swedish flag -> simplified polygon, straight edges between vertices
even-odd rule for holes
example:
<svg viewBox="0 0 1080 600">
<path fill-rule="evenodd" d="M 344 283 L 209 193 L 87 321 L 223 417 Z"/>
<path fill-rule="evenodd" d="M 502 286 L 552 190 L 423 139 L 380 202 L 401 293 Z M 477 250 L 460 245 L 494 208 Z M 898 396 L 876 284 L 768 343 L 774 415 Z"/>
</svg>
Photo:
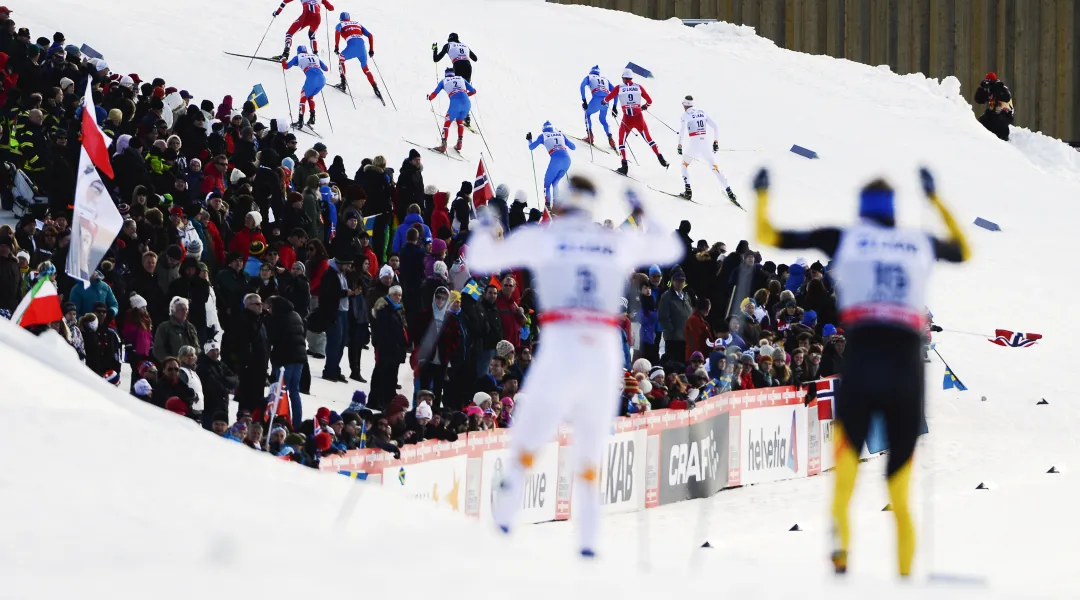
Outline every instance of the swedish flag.
<svg viewBox="0 0 1080 600">
<path fill-rule="evenodd" d="M 946 364 L 943 382 L 943 390 L 955 388 L 959 391 L 967 391 L 966 387 L 955 375 L 949 366 Z"/>
<path fill-rule="evenodd" d="M 255 104 L 256 109 L 261 109 L 269 104 L 268 98 L 261 84 L 255 84 L 247 99 Z"/>
<path fill-rule="evenodd" d="M 368 235 L 369 237 L 374 235 L 374 230 L 376 216 L 364 217 L 362 220 L 362 225 L 364 230 Z"/>
<path fill-rule="evenodd" d="M 479 301 L 483 293 L 483 291 L 474 279 L 470 279 L 461 291 L 465 294 L 469 296 L 474 300 Z"/>
</svg>

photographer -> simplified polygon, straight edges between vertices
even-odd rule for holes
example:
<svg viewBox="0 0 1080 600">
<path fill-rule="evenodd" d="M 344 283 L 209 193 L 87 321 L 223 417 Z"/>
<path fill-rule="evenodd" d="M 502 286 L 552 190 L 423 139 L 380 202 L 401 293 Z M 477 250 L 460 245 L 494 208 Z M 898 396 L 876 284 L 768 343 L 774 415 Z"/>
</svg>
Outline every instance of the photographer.
<svg viewBox="0 0 1080 600">
<path fill-rule="evenodd" d="M 986 104 L 986 109 L 978 120 L 985 128 L 1004 141 L 1009 141 L 1009 126 L 1013 124 L 1014 118 L 1014 111 L 1011 93 L 1007 86 L 999 80 L 994 72 L 988 72 L 976 91 L 974 99 L 977 104 Z"/>
</svg>

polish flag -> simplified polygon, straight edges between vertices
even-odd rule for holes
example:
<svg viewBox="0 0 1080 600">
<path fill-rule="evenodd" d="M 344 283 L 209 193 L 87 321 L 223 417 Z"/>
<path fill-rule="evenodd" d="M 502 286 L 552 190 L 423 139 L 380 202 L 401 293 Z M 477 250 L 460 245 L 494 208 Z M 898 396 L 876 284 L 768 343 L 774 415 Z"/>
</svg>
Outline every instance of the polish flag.
<svg viewBox="0 0 1080 600">
<path fill-rule="evenodd" d="M 486 167 L 481 157 L 478 167 L 473 187 L 473 199 L 475 207 L 479 207 L 487 204 L 490 199 L 494 198 L 494 189 L 490 179 L 487 174 Z"/>
</svg>

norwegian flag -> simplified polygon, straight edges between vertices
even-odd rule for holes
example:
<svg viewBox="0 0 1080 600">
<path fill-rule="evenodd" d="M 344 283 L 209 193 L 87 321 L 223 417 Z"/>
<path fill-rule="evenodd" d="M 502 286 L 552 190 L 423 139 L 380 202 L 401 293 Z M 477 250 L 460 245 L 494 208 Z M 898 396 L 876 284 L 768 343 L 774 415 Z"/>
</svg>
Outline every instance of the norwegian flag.
<svg viewBox="0 0 1080 600">
<path fill-rule="evenodd" d="M 473 199 L 475 207 L 479 207 L 487 204 L 490 199 L 494 198 L 494 189 L 490 179 L 487 174 L 486 165 L 481 157 L 478 167 L 473 187 Z"/>
<path fill-rule="evenodd" d="M 1040 334 L 1015 332 L 1009 330 L 997 329 L 995 331 L 996 338 L 987 340 L 1000 346 L 1015 347 L 1028 347 L 1033 345 L 1044 336 Z"/>
<path fill-rule="evenodd" d="M 828 378 L 830 379 L 821 380 L 814 382 L 816 389 L 816 396 L 818 404 L 818 416 L 820 420 L 829 420 L 834 418 L 834 414 L 835 386 L 836 378 Z"/>
</svg>

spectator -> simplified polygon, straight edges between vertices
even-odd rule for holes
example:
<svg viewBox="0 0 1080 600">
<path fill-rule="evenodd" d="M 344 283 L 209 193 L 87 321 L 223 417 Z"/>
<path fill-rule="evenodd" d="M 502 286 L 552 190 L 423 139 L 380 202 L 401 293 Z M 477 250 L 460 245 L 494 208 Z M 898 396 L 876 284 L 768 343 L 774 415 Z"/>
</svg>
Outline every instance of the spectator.
<svg viewBox="0 0 1080 600">
<path fill-rule="evenodd" d="M 231 357 L 238 379 L 236 398 L 239 408 L 250 411 L 255 418 L 260 418 L 265 407 L 265 398 L 264 391 L 267 381 L 267 370 L 270 359 L 270 349 L 262 317 L 263 304 L 258 294 L 248 293 L 243 300 L 243 309 L 234 326 L 226 330 L 225 345 L 235 354 Z"/>
<path fill-rule="evenodd" d="M 202 411 L 204 406 L 203 401 L 203 389 L 201 380 L 196 371 L 197 353 L 197 349 L 191 346 L 183 346 L 180 351 L 177 357 L 180 365 L 180 376 L 182 381 L 192 390 L 194 397 L 194 401 L 190 408 L 196 411 Z"/>
<path fill-rule="evenodd" d="M 408 347 L 404 309 L 402 302 L 402 289 L 398 286 L 393 286 L 385 297 L 378 299 L 373 306 L 372 336 L 376 347 L 376 362 L 371 381 L 370 404 L 375 408 L 381 409 L 396 391 L 398 370 L 405 361 Z"/>
<path fill-rule="evenodd" d="M 180 379 L 180 364 L 176 357 L 171 356 L 162 360 L 161 376 L 153 384 L 153 389 L 150 402 L 163 409 L 170 398 L 178 398 L 184 402 L 189 410 L 195 401 L 194 391 Z"/>
<path fill-rule="evenodd" d="M 438 330 L 437 355 L 445 373 L 445 388 L 441 398 L 436 394 L 436 403 L 443 403 L 452 410 L 459 411 L 466 405 L 465 400 L 471 392 L 474 371 L 467 364 L 467 346 L 466 330 L 462 314 L 462 296 L 460 292 L 450 291 L 448 298 L 448 304 L 442 327 Z M 437 372 L 428 377 L 437 377 Z"/>
<path fill-rule="evenodd" d="M 837 375 L 841 372 L 843 363 L 843 354 L 846 347 L 846 338 L 842 335 L 834 335 L 825 346 L 820 359 L 820 370 L 817 375 L 821 378 Z"/>
<path fill-rule="evenodd" d="M 189 307 L 188 300 L 175 296 L 170 302 L 169 311 L 170 318 L 158 325 L 155 331 L 153 350 L 154 358 L 163 365 L 166 358 L 178 356 L 181 347 L 186 346 L 197 347 L 199 342 L 196 329 L 193 324 L 188 321 Z"/>
<path fill-rule="evenodd" d="M 261 229 L 262 219 L 262 215 L 257 211 L 249 211 L 244 218 L 244 228 L 234 233 L 228 247 L 229 251 L 235 252 L 241 255 L 242 259 L 246 262 L 249 256 L 254 243 L 259 242 L 265 247 L 267 241 Z"/>
<path fill-rule="evenodd" d="M 180 267 L 183 257 L 183 249 L 175 244 L 170 244 L 165 251 L 164 260 L 158 260 L 155 275 L 157 283 L 162 293 L 168 297 L 168 291 L 172 283 L 180 277 Z"/>
<path fill-rule="evenodd" d="M 467 337 L 476 340 L 475 347 L 474 379 L 482 376 L 487 372 L 491 359 L 495 355 L 498 342 L 502 340 L 503 329 L 501 317 L 498 311 L 497 304 L 499 292 L 497 287 L 489 284 L 485 289 L 481 302 L 473 305 L 470 311 L 472 315 L 470 331 L 467 331 Z"/>
<path fill-rule="evenodd" d="M 118 313 L 118 304 L 111 288 L 103 281 L 104 276 L 100 270 L 94 270 L 87 287 L 77 283 L 69 292 L 69 300 L 75 304 L 77 314 L 81 316 L 93 311 L 94 305 L 98 302 L 103 302 L 108 308 L 110 318 L 114 318 Z M 4 247 L 1 242 L 0 247 Z"/>
<path fill-rule="evenodd" d="M 270 357 L 272 372 L 271 379 L 277 381 L 280 376 L 279 372 L 283 371 L 285 388 L 288 392 L 290 401 L 290 414 L 294 428 L 298 428 L 302 420 L 302 405 L 300 393 L 300 380 L 306 359 L 306 339 L 303 321 L 289 300 L 279 296 L 273 296 L 264 301 L 264 306 L 269 314 L 265 323 L 266 335 L 270 348 Z"/>
<path fill-rule="evenodd" d="M 986 104 L 986 109 L 978 120 L 986 129 L 1004 141 L 1009 141 L 1009 126 L 1013 124 L 1014 118 L 1014 112 L 1011 92 L 1007 86 L 999 80 L 995 72 L 988 72 L 975 92 L 974 99 L 977 104 Z"/>
<path fill-rule="evenodd" d="M 229 394 L 235 391 L 238 385 L 238 377 L 220 360 L 221 354 L 220 345 L 214 341 L 209 341 L 204 346 L 204 353 L 198 359 L 196 372 L 202 384 L 203 392 L 203 410 L 201 420 L 204 429 L 211 430 L 214 426 L 215 417 L 228 409 Z"/>
<path fill-rule="evenodd" d="M 180 297 L 188 300 L 190 308 L 188 320 L 194 326 L 200 339 L 207 340 L 211 338 L 208 325 L 207 306 L 210 296 L 210 284 L 199 275 L 199 262 L 194 256 L 189 255 L 183 260 L 179 271 L 180 277 L 171 283 L 167 293 L 167 297 Z"/>
<path fill-rule="evenodd" d="M 499 313 L 501 338 L 509 341 L 516 348 L 521 347 L 520 332 L 525 320 L 525 310 L 515 302 L 513 298 L 517 285 L 516 281 L 510 274 L 502 279 L 502 285 L 495 303 L 495 310 Z"/>
<path fill-rule="evenodd" d="M 418 236 L 423 240 L 431 240 L 432 236 L 431 231 L 424 222 L 421 213 L 420 205 L 415 203 L 408 206 L 408 214 L 405 216 L 404 221 L 396 230 L 393 238 L 392 247 L 393 252 L 400 253 L 406 242 L 406 235 L 409 230 L 419 227 L 421 232 Z"/>
<path fill-rule="evenodd" d="M 427 204 L 423 174 L 423 166 L 420 153 L 415 148 L 410 150 L 408 157 L 402 164 L 398 174 L 397 185 L 398 194 L 397 199 L 398 211 L 397 218 L 405 220 L 405 216 L 399 208 L 406 206 L 410 210 L 413 205 L 423 208 Z M 427 214 L 430 219 L 431 208 L 429 206 L 426 211 L 421 209 L 420 214 Z"/>
<path fill-rule="evenodd" d="M 471 220 L 476 219 L 476 212 L 474 203 L 472 197 L 472 185 L 469 181 L 464 181 L 450 206 L 451 228 L 455 234 L 467 231 Z"/>
<path fill-rule="evenodd" d="M 667 362 L 673 360 L 677 361 L 687 356 L 686 349 L 687 345 L 685 336 L 686 324 L 692 312 L 692 302 L 689 294 L 686 290 L 686 277 L 681 269 L 677 268 L 671 274 L 671 289 L 661 296 L 658 309 L 658 318 L 663 334 L 666 350 L 662 361 Z"/>
<path fill-rule="evenodd" d="M 684 328 L 685 348 L 685 359 L 689 362 L 692 355 L 697 354 L 703 357 L 710 350 L 707 343 L 715 337 L 709 323 L 708 318 L 711 307 L 711 302 L 708 298 L 702 297 L 698 299 L 696 308 L 686 321 Z"/>
<path fill-rule="evenodd" d="M 389 227 L 392 220 L 392 201 L 393 187 L 392 180 L 387 172 L 385 156 L 376 156 L 370 164 L 362 167 L 355 177 L 356 182 L 361 186 L 367 199 L 363 209 L 363 217 L 375 216 L 373 231 L 373 245 L 377 257 L 384 259 L 388 245 Z"/>
<path fill-rule="evenodd" d="M 322 276 L 318 292 L 318 301 L 317 310 L 309 322 L 309 329 L 326 333 L 326 360 L 322 375 L 325 380 L 344 383 L 349 381 L 342 375 L 340 364 L 347 338 L 349 299 L 357 292 L 349 288 L 347 277 L 354 266 L 351 257 L 346 256 L 331 260 L 326 271 Z"/>
</svg>

